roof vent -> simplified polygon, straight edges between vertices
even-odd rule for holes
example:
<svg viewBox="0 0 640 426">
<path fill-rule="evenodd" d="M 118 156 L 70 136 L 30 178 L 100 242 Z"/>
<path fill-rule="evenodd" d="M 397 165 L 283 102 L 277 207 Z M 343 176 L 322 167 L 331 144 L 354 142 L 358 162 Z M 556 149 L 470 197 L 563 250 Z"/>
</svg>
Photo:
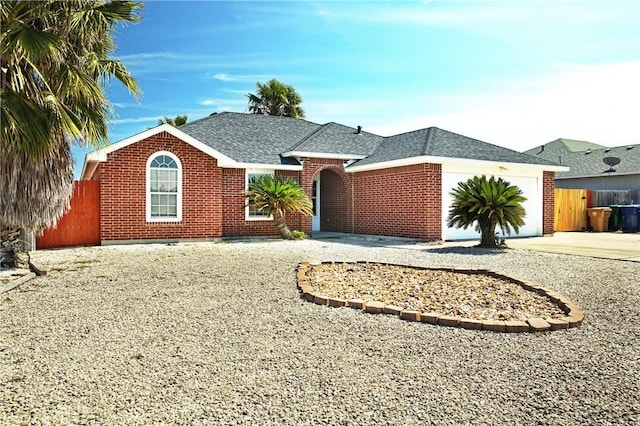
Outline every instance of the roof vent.
<svg viewBox="0 0 640 426">
<path fill-rule="evenodd" d="M 360 126 L 357 126 L 356 132 L 353 133 L 355 134 L 361 134 L 362 128 L 362 126 L 358 125 Z"/>
<path fill-rule="evenodd" d="M 611 148 L 608 148 L 604 149 L 604 152 L 607 153 L 611 151 Z"/>
<path fill-rule="evenodd" d="M 626 149 L 627 151 L 633 149 L 633 146 L 627 146 Z"/>
<path fill-rule="evenodd" d="M 587 155 L 591 153 L 592 152 L 591 149 L 587 149 L 585 152 L 585 155 Z"/>
<path fill-rule="evenodd" d="M 541 154 L 544 150 L 545 149 L 545 145 L 541 145 L 540 147 L 540 151 L 536 154 Z"/>
<path fill-rule="evenodd" d="M 214 116 L 218 114 L 217 112 L 214 112 L 209 115 L 210 116 Z"/>
</svg>

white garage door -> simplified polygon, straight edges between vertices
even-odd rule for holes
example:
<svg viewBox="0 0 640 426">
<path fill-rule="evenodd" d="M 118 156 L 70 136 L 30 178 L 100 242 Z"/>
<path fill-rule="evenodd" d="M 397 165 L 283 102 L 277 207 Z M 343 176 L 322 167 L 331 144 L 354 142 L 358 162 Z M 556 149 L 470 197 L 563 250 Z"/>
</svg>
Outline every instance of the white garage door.
<svg viewBox="0 0 640 426">
<path fill-rule="evenodd" d="M 504 235 L 504 237 L 520 237 L 537 236 L 542 235 L 542 194 L 541 177 L 519 176 L 500 175 L 496 173 L 495 177 L 500 177 L 519 187 L 527 199 L 523 204 L 526 214 L 524 226 L 520 228 L 519 234 Z M 475 225 L 466 229 L 458 228 L 448 228 L 447 219 L 452 200 L 450 193 L 452 189 L 457 187 L 459 182 L 468 180 L 477 174 L 443 172 L 442 178 L 443 204 L 443 223 L 442 227 L 443 231 L 443 240 L 461 240 L 480 239 L 480 233 L 475 230 Z M 497 227 L 496 232 L 501 233 L 500 228 Z"/>
</svg>

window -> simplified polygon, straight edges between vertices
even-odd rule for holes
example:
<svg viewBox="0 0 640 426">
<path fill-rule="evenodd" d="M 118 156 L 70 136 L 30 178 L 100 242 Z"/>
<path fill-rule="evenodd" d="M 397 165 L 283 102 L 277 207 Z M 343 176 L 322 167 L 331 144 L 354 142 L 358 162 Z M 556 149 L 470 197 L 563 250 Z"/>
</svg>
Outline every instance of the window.
<svg viewBox="0 0 640 426">
<path fill-rule="evenodd" d="M 247 207 L 245 213 L 245 220 L 272 220 L 272 216 L 267 214 L 265 211 L 259 211 L 249 207 Z M 246 173 L 245 189 L 248 189 L 250 182 L 258 177 L 262 175 L 274 175 L 274 171 L 272 170 L 248 169 Z"/>
<path fill-rule="evenodd" d="M 182 220 L 182 193 L 181 189 L 182 177 L 181 175 L 182 169 L 180 161 L 176 156 L 168 152 L 159 152 L 152 155 L 147 162 L 147 222 L 176 222 Z"/>
</svg>

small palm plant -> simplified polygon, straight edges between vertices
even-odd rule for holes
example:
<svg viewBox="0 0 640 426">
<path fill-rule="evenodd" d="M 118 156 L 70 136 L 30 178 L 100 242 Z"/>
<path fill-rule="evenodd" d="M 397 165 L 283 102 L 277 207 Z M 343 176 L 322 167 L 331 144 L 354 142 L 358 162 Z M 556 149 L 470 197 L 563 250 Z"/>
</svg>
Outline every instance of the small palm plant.
<svg viewBox="0 0 640 426">
<path fill-rule="evenodd" d="M 313 214 L 311 201 L 300 185 L 290 177 L 281 177 L 277 178 L 269 174 L 264 174 L 251 179 L 248 186 L 248 190 L 245 192 L 246 202 L 246 206 L 260 212 L 264 212 L 268 215 L 273 217 L 274 223 L 280 234 L 284 239 L 291 239 L 291 232 L 285 221 L 285 215 L 286 211 L 303 214 L 310 217 Z"/>
<path fill-rule="evenodd" d="M 454 199 L 449 211 L 448 220 L 448 226 L 461 227 L 465 229 L 476 222 L 476 228 L 481 234 L 481 247 L 493 248 L 497 247 L 495 232 L 496 226 L 499 225 L 502 232 L 510 235 L 512 230 L 518 233 L 520 228 L 524 223 L 525 211 L 521 203 L 527 200 L 522 195 L 522 191 L 516 186 L 501 178 L 492 177 L 488 179 L 484 175 L 480 177 L 476 176 L 464 182 L 459 182 L 457 187 L 450 192 Z"/>
</svg>

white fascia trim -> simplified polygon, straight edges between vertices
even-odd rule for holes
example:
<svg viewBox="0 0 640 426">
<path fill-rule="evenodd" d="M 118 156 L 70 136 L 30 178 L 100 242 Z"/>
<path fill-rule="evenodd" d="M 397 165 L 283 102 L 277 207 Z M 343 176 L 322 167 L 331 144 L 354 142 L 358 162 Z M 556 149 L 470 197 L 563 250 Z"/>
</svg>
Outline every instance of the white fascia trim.
<svg viewBox="0 0 640 426">
<path fill-rule="evenodd" d="M 85 154 L 85 159 L 83 165 L 81 176 L 80 180 L 88 180 L 93 177 L 93 175 L 98 165 L 98 162 L 94 160 L 90 160 L 87 158 L 89 154 Z"/>
<path fill-rule="evenodd" d="M 564 166 L 543 165 L 524 163 L 506 163 L 493 161 L 434 156 L 419 156 L 359 166 L 357 165 L 349 166 L 344 170 L 349 173 L 405 166 L 428 163 L 437 164 L 455 164 L 477 166 L 507 166 L 513 169 L 533 169 L 558 172 L 564 171 L 568 171 L 570 167 Z"/>
<path fill-rule="evenodd" d="M 592 178 L 607 177 L 605 178 L 620 176 L 631 176 L 640 174 L 639 172 L 627 172 L 623 173 L 613 172 L 611 174 L 604 172 L 600 174 L 589 175 L 567 176 L 556 176 L 555 180 L 570 179 L 575 179 Z"/>
<path fill-rule="evenodd" d="M 106 161 L 108 154 L 150 137 L 162 132 L 167 132 L 197 149 L 209 155 L 217 160 L 219 166 L 235 167 L 236 161 L 223 154 L 176 128 L 168 124 L 162 124 L 162 125 L 152 128 L 122 140 L 87 154 L 85 158 L 85 164 L 89 161 L 95 161 L 102 162 Z"/>
<path fill-rule="evenodd" d="M 359 154 L 348 154 L 326 153 L 313 152 L 295 151 L 289 151 L 281 154 L 284 157 L 307 158 L 337 159 L 344 160 L 357 160 L 367 158 L 367 155 Z"/>
<path fill-rule="evenodd" d="M 273 164 L 251 163 L 236 163 L 232 166 L 226 165 L 222 167 L 228 168 L 247 169 L 270 170 L 272 171 L 275 170 L 300 171 L 303 170 L 303 165 L 291 165 Z"/>
</svg>

